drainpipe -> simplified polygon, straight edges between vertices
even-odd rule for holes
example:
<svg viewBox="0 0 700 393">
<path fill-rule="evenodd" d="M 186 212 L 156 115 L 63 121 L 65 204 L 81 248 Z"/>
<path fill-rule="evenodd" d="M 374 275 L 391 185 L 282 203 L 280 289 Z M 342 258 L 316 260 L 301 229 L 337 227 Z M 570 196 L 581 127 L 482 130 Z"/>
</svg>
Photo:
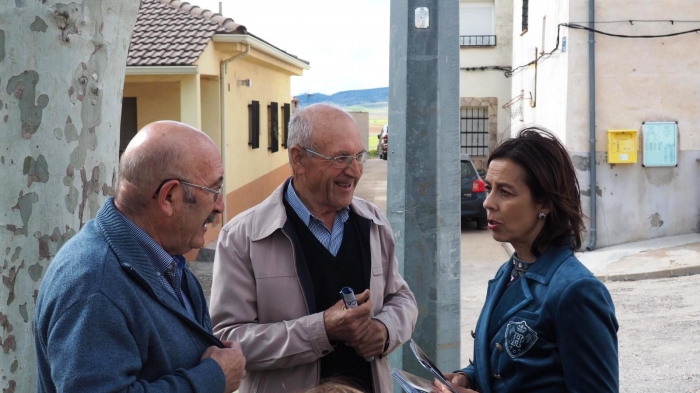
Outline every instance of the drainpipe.
<svg viewBox="0 0 700 393">
<path fill-rule="evenodd" d="M 246 48 L 243 52 L 233 56 L 225 60 L 220 62 L 220 104 L 221 126 L 221 139 L 222 163 L 224 170 L 224 177 L 222 193 L 224 200 L 224 209 L 222 221 L 222 226 L 228 220 L 227 215 L 228 210 L 226 201 L 227 189 L 226 179 L 227 165 L 226 132 L 226 77 L 228 63 L 232 62 L 245 56 L 250 52 L 250 44 L 246 44 Z"/>
<path fill-rule="evenodd" d="M 589 243 L 587 250 L 591 251 L 595 249 L 597 238 L 596 204 L 597 200 L 596 185 L 597 187 L 596 176 L 596 149 L 595 98 L 595 33 L 589 29 L 589 138 L 590 148 L 589 163 L 590 167 L 589 171 L 590 177 L 590 225 L 589 232 L 590 236 Z M 589 28 L 594 29 L 594 0 L 589 0 Z"/>
</svg>

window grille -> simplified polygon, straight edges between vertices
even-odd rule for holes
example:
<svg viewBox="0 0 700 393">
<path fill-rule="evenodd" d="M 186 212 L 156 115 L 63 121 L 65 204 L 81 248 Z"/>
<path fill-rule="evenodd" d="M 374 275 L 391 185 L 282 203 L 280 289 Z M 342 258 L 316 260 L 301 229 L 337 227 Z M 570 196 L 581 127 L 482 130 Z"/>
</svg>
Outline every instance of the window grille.
<svg viewBox="0 0 700 393">
<path fill-rule="evenodd" d="M 488 156 L 488 144 L 489 136 L 488 131 L 489 119 L 487 107 L 464 107 L 459 111 L 461 112 L 460 121 L 460 142 L 461 152 L 469 154 L 471 156 Z"/>
<path fill-rule="evenodd" d="M 496 46 L 496 35 L 468 35 L 466 36 L 460 36 L 460 46 L 472 46 L 476 47 L 489 46 Z"/>
</svg>

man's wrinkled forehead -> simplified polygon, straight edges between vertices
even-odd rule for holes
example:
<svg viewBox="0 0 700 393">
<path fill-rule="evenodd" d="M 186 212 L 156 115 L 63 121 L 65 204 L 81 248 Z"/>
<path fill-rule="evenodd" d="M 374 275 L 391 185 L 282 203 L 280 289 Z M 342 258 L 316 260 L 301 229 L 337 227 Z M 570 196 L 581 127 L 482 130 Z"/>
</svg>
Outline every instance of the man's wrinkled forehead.
<svg viewBox="0 0 700 393">
<path fill-rule="evenodd" d="M 314 148 L 322 150 L 327 154 L 326 149 L 333 149 L 338 143 L 343 144 L 355 137 L 354 132 L 359 140 L 359 131 L 353 118 L 346 112 L 336 107 L 325 104 L 315 104 L 306 108 L 299 115 L 308 121 L 311 129 L 309 141 Z"/>
</svg>

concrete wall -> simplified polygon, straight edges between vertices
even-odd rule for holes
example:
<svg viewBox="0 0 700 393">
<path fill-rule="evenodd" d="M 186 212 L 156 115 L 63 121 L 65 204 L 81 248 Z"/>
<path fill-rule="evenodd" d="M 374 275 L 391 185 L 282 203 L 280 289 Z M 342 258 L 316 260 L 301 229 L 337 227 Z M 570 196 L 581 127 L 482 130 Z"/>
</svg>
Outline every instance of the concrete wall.
<svg viewBox="0 0 700 393">
<path fill-rule="evenodd" d="M 677 168 L 644 168 L 639 164 L 606 165 L 606 152 L 596 153 L 597 188 L 597 247 L 601 247 L 659 237 L 677 235 L 700 231 L 700 170 L 700 151 L 679 151 Z M 577 172 L 582 193 L 582 203 L 585 215 L 589 215 L 590 192 L 589 171 L 585 167 L 588 163 L 588 152 L 580 152 L 570 151 L 577 166 Z M 589 244 L 587 235 L 584 245 Z"/>
<path fill-rule="evenodd" d="M 502 71 L 489 70 L 485 71 L 472 71 L 460 70 L 460 95 L 462 103 L 475 101 L 492 102 L 495 97 L 496 102 L 492 104 L 494 111 L 488 115 L 496 115 L 497 123 L 494 127 L 496 131 L 495 137 L 499 141 L 510 135 L 511 118 L 508 113 L 500 107 L 511 98 L 511 79 L 505 77 Z M 497 38 L 497 45 L 493 47 L 460 47 L 460 67 L 501 66 L 510 66 L 512 53 L 512 18 L 513 10 L 512 1 L 502 0 L 495 0 L 494 4 L 495 10 L 495 34 Z M 488 1 L 461 0 L 460 5 Z"/>
<path fill-rule="evenodd" d="M 370 150 L 369 141 L 369 112 L 348 112 L 353 118 L 357 125 L 359 129 L 362 140 L 363 141 L 365 150 L 368 151 Z M 376 149 L 376 145 L 374 148 Z"/>
<path fill-rule="evenodd" d="M 538 68 L 538 93 L 537 108 L 525 110 L 525 123 L 538 123 L 553 129 L 566 143 L 577 167 L 584 211 L 589 216 L 590 192 L 597 192 L 597 247 L 659 237 L 700 231 L 700 162 L 700 135 L 696 127 L 700 122 L 700 112 L 696 110 L 700 88 L 700 54 L 693 50 L 697 39 L 695 35 L 650 39 L 625 39 L 596 35 L 596 145 L 597 185 L 591 190 L 587 165 L 589 154 L 588 31 L 562 29 L 562 34 L 568 37 L 568 53 L 557 52 Z M 642 124 L 646 121 L 677 121 L 679 129 L 679 163 L 677 168 L 643 168 L 641 150 L 638 163 L 611 165 L 607 163 L 607 131 L 617 129 L 638 130 L 641 144 Z M 700 8 L 688 1 L 670 0 L 640 7 L 637 1 L 622 0 L 612 3 L 596 2 L 596 20 L 661 19 L 700 20 Z M 546 12 L 548 24 L 553 11 L 562 22 L 588 20 L 588 2 L 548 0 L 534 4 L 530 2 L 530 28 L 523 38 L 533 32 L 535 19 L 540 21 Z M 599 29 L 616 34 L 639 35 L 665 34 L 697 28 L 700 24 L 670 23 L 613 23 L 596 25 Z M 519 41 L 514 33 L 514 58 L 520 56 L 542 37 L 538 32 L 533 39 Z M 529 81 L 521 74 L 518 85 L 527 88 Z M 557 38 L 548 26 L 547 40 Z M 513 25 L 521 22 L 516 14 Z M 513 91 L 517 89 L 514 77 Z"/>
<path fill-rule="evenodd" d="M 566 140 L 567 124 L 567 86 L 571 49 L 566 54 L 557 49 L 551 56 L 544 58 L 533 65 L 515 71 L 512 78 L 512 97 L 523 94 L 523 99 L 517 104 L 522 106 L 522 121 L 518 118 L 514 120 L 512 128 L 516 131 L 524 126 L 531 124 L 539 124 L 549 129 L 559 136 L 562 140 Z M 548 53 L 556 46 L 557 24 L 569 22 L 567 1 L 530 1 L 528 28 L 527 33 L 522 33 L 522 0 L 515 0 L 512 23 L 513 31 L 513 69 L 535 60 L 535 50 L 538 54 L 543 50 Z M 561 33 L 566 35 L 566 29 L 562 28 Z M 543 43 L 543 28 L 545 34 Z"/>
<path fill-rule="evenodd" d="M 693 34 L 673 37 L 652 39 L 625 39 L 596 35 L 596 150 L 599 157 L 597 185 L 603 197 L 598 197 L 598 245 L 609 245 L 645 239 L 700 231 L 700 164 L 696 160 L 700 155 L 700 133 L 697 127 L 700 122 L 700 113 L 697 109 L 700 87 L 700 54 L 696 51 L 697 37 Z M 679 162 L 677 168 L 643 168 L 641 162 L 634 164 L 608 165 L 604 159 L 607 148 L 607 130 L 620 129 L 636 129 L 640 133 L 640 146 L 643 121 L 678 121 L 679 137 Z M 628 19 L 629 14 L 638 19 L 665 19 L 700 20 L 700 10 L 695 2 L 668 0 L 640 7 L 637 1 L 621 0 L 611 4 L 600 2 L 596 4 L 596 20 Z M 657 35 L 698 28 L 700 24 L 640 23 L 605 24 L 605 31 L 619 34 L 636 35 L 642 34 Z M 574 151 L 587 151 L 588 133 L 577 132 L 568 145 Z M 572 32 L 571 35 L 587 36 L 582 32 Z M 589 178 L 587 173 L 581 173 L 581 178 Z"/>
</svg>

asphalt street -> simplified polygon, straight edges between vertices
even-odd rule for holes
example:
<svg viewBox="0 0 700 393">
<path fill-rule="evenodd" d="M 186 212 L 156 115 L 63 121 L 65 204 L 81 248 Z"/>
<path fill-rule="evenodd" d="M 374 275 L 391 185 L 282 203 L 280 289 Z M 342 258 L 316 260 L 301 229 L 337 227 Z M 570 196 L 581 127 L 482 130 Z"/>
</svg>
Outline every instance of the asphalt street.
<svg viewBox="0 0 700 393">
<path fill-rule="evenodd" d="M 620 392 L 681 392 L 700 393 L 700 275 L 675 278 L 606 283 L 613 298 L 619 323 Z M 510 257 L 499 242 L 494 241 L 487 230 L 477 230 L 472 222 L 463 225 L 461 236 L 461 366 L 466 365 L 473 352 L 473 341 L 469 332 L 474 329 L 485 298 L 487 282 L 492 278 L 498 267 Z M 356 195 L 374 203 L 386 212 L 386 195 L 387 161 L 372 159 L 365 164 L 364 174 L 356 190 Z M 211 262 L 194 262 L 189 265 L 199 278 L 208 297 L 211 283 Z"/>
</svg>

